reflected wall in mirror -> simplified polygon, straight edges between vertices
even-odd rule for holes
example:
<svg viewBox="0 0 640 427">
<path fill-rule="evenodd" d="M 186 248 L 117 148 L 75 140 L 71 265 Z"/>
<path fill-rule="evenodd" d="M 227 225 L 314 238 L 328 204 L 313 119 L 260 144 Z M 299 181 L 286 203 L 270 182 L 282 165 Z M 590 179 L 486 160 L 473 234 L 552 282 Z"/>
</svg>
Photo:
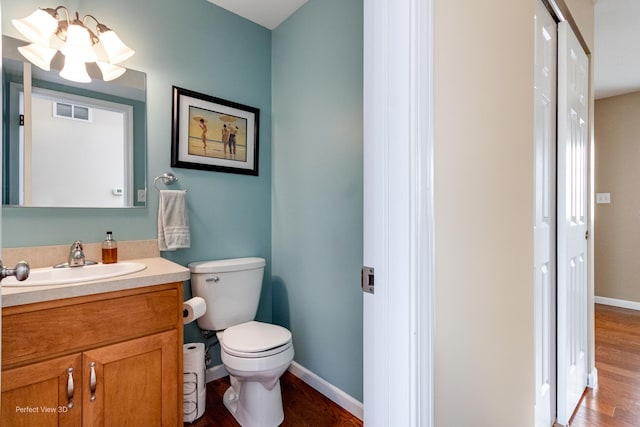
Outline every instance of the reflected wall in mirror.
<svg viewBox="0 0 640 427">
<path fill-rule="evenodd" d="M 59 52 L 53 60 L 50 71 L 45 71 L 25 61 L 16 48 L 28 43 L 3 35 L 3 176 L 3 205 L 30 207 L 82 207 L 103 208 L 144 207 L 146 199 L 146 74 L 131 69 L 115 80 L 104 83 L 95 64 L 89 64 L 88 70 L 92 78 L 92 83 L 77 83 L 62 79 L 58 74 L 63 62 Z"/>
</svg>

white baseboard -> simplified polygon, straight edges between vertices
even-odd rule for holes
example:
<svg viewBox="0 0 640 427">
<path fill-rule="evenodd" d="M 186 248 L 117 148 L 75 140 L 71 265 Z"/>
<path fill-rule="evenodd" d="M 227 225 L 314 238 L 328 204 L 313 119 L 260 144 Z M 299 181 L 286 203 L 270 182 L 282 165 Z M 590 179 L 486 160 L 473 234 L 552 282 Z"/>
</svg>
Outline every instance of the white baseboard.
<svg viewBox="0 0 640 427">
<path fill-rule="evenodd" d="M 222 365 L 217 365 L 206 369 L 205 378 L 207 383 L 225 377 L 229 375 L 224 366 L 224 365 L 220 364 Z"/>
<path fill-rule="evenodd" d="M 588 384 L 587 384 L 589 388 L 596 389 L 598 386 L 598 372 L 596 367 L 595 366 L 588 376 Z"/>
<path fill-rule="evenodd" d="M 294 361 L 288 369 L 291 373 L 350 413 L 361 420 L 363 420 L 363 404 L 354 398 Z M 225 377 L 228 373 L 222 364 L 206 369 L 206 382 L 210 382 Z"/>
<path fill-rule="evenodd" d="M 314 373 L 310 371 L 294 361 L 288 369 L 291 373 L 328 398 L 361 420 L 363 420 L 363 404 L 348 394 L 328 382 Z"/>
<path fill-rule="evenodd" d="M 595 296 L 594 298 L 594 302 L 600 304 L 619 307 L 624 308 L 636 310 L 640 310 L 640 302 L 629 301 L 605 297 Z"/>
</svg>

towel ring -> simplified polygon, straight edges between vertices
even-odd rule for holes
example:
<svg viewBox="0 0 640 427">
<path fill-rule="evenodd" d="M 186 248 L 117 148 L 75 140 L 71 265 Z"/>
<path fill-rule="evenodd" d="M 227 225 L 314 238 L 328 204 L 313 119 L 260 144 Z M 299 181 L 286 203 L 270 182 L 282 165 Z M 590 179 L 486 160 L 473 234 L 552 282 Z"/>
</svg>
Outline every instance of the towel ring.
<svg viewBox="0 0 640 427">
<path fill-rule="evenodd" d="M 154 178 L 154 188 L 158 191 L 160 191 L 157 186 L 157 180 L 162 179 L 164 184 L 167 185 L 171 185 L 177 181 L 178 179 L 173 173 L 169 172 L 166 172 L 161 175 Z"/>
</svg>

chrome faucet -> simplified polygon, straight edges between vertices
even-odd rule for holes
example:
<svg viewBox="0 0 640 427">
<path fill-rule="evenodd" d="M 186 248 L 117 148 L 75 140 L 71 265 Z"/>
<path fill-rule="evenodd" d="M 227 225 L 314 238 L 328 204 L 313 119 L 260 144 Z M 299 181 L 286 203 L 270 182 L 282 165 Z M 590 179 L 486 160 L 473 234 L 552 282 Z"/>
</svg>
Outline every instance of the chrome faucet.
<svg viewBox="0 0 640 427">
<path fill-rule="evenodd" d="M 97 264 L 97 261 L 85 260 L 85 255 L 83 249 L 83 244 L 81 240 L 76 240 L 71 244 L 70 251 L 67 262 L 55 265 L 54 268 L 73 267 L 81 267 L 87 265 Z"/>
<path fill-rule="evenodd" d="M 85 256 L 83 250 L 83 246 L 82 241 L 78 240 L 72 243 L 68 260 L 68 266 L 72 267 L 85 266 Z"/>
</svg>

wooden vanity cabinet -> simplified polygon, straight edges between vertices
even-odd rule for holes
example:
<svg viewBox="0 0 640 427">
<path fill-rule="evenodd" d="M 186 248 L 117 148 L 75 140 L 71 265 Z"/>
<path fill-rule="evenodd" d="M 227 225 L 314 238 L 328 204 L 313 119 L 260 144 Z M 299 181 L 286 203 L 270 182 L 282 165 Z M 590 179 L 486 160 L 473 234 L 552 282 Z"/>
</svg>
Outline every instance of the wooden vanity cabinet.
<svg viewBox="0 0 640 427">
<path fill-rule="evenodd" d="M 182 369 L 183 326 L 182 321 L 182 283 L 169 284 L 5 308 L 2 315 L 2 407 L 0 415 L 0 426 L 183 426 Z"/>
</svg>

